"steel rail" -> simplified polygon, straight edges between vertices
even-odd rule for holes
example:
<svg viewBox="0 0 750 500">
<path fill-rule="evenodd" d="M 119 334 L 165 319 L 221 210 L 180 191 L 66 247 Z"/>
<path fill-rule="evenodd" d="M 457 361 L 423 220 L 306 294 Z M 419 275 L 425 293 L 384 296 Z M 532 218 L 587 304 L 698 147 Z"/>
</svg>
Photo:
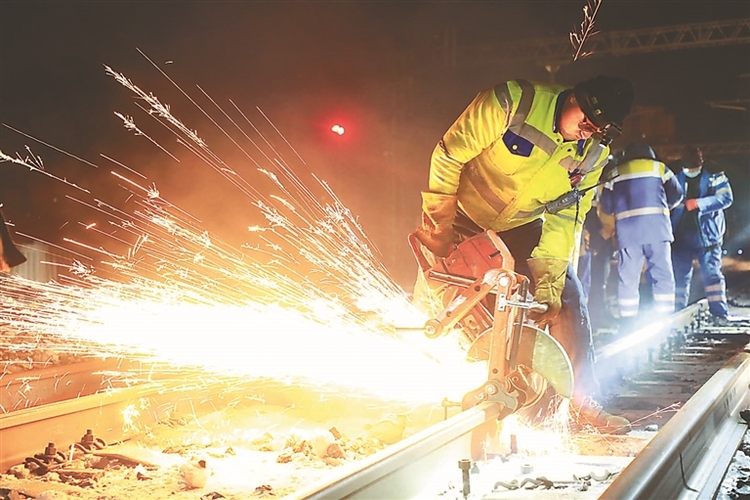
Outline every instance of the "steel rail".
<svg viewBox="0 0 750 500">
<path fill-rule="evenodd" d="M 708 310 L 708 304 L 706 299 L 702 299 L 675 313 L 661 321 L 639 328 L 625 337 L 612 342 L 597 350 L 596 355 L 597 363 L 608 359 L 607 363 L 613 363 L 609 359 L 637 346 L 643 351 L 649 347 L 658 346 L 672 330 L 683 328 L 694 322 L 703 313 Z"/>
<path fill-rule="evenodd" d="M 710 498 L 712 488 L 717 488 L 746 428 L 745 424 L 739 424 L 738 412 L 749 404 L 750 350 L 747 345 L 744 352 L 735 356 L 694 395 L 606 491 L 601 498 Z M 499 403 L 483 403 L 409 437 L 363 460 L 338 468 L 334 474 L 291 495 L 288 499 L 391 499 L 425 497 L 428 488 L 447 484 L 450 477 L 461 478 L 458 461 L 471 457 L 472 431 L 498 417 L 501 409 Z M 129 428 L 126 408 L 147 407 L 137 418 L 139 425 L 146 426 L 174 413 L 178 404 L 185 404 L 188 413 L 195 413 L 195 407 L 210 399 L 211 387 L 177 393 L 167 383 L 107 391 L 103 393 L 16 411 L 0 417 L 0 470 L 22 462 L 24 458 L 42 451 L 48 442 L 56 442 L 63 453 L 67 444 L 78 441 L 88 428 L 107 442 L 123 440 L 138 434 L 138 430 Z M 705 300 L 674 315 L 674 327 L 680 328 L 705 309 Z M 431 491 L 433 497 L 441 492 Z"/>
<path fill-rule="evenodd" d="M 654 438 L 618 476 L 600 498 L 621 500 L 650 498 L 669 499 L 713 499 L 725 473 L 747 429 L 747 424 L 739 418 L 739 411 L 748 407 L 750 401 L 750 343 L 741 353 L 737 354 L 688 400 L 684 406 L 661 430 Z"/>
<path fill-rule="evenodd" d="M 0 416 L 0 471 L 5 471 L 11 466 L 23 463 L 26 458 L 43 452 L 48 443 L 54 443 L 58 450 L 67 455 L 71 445 L 79 442 L 89 428 L 95 436 L 109 443 L 126 440 L 140 433 L 149 426 L 177 414 L 195 414 L 197 408 L 203 403 L 210 400 L 210 387 L 204 387 L 185 390 L 183 382 L 154 382 L 126 388 L 110 389 L 94 394 L 14 411 Z"/>
<path fill-rule="evenodd" d="M 451 475 L 460 477 L 458 462 L 471 457 L 471 431 L 499 415 L 500 407 L 498 403 L 485 402 L 411 436 L 361 461 L 341 469 L 336 476 L 322 480 L 285 498 L 317 500 L 330 499 L 395 499 L 424 497 L 425 484 L 444 484 Z"/>
<path fill-rule="evenodd" d="M 53 365 L 38 369 L 0 375 L 0 413 L 8 413 L 31 407 L 43 405 L 92 394 L 117 385 L 123 386 L 127 383 L 119 380 L 114 374 L 123 372 L 129 364 L 118 358 L 95 358 L 65 365 Z"/>
<path fill-rule="evenodd" d="M 446 477 L 459 477 L 458 461 L 470 457 L 470 431 L 498 415 L 499 408 L 496 404 L 472 408 L 385 449 L 366 459 L 339 470 L 336 475 L 297 492 L 288 498 L 296 500 L 349 499 L 394 499 L 424 497 L 424 489 L 431 484 L 447 484 Z M 669 324 L 676 329 L 689 325 L 707 306 L 706 300 L 702 300 L 673 315 Z M 661 325 L 647 337 L 650 342 L 657 341 L 667 334 L 671 328 Z"/>
</svg>

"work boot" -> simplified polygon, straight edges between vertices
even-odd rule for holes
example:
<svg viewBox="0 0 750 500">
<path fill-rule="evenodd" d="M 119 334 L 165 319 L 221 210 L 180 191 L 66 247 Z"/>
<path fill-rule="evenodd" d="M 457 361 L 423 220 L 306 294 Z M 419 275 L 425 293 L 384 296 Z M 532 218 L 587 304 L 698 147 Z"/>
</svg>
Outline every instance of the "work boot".
<svg viewBox="0 0 750 500">
<path fill-rule="evenodd" d="M 602 406 L 591 400 L 587 400 L 584 404 L 578 407 L 571 406 L 571 413 L 575 422 L 581 426 L 594 426 L 601 434 L 627 434 L 631 429 L 630 423 L 626 418 L 618 416 L 612 415 L 604 410 Z"/>
<path fill-rule="evenodd" d="M 712 325 L 720 327 L 731 327 L 740 328 L 750 326 L 750 317 L 746 316 L 738 315 L 732 315 L 724 316 L 712 315 L 709 317 L 709 321 Z"/>
<path fill-rule="evenodd" d="M 728 327 L 733 326 L 732 323 L 728 317 L 724 316 L 711 315 L 710 321 L 714 326 L 723 327 Z"/>
</svg>

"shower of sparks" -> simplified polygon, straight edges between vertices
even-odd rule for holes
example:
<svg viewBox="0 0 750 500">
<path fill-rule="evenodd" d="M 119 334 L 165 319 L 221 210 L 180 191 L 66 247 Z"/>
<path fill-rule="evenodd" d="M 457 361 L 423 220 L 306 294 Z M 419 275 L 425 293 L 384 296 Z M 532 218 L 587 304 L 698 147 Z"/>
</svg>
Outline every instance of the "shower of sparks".
<svg viewBox="0 0 750 500">
<path fill-rule="evenodd" d="M 27 168 L 32 171 L 40 173 L 48 177 L 89 194 L 89 191 L 68 181 L 68 180 L 54 175 L 45 170 L 43 162 L 41 158 L 31 152 L 30 148 L 27 147 L 28 156 L 22 158 L 18 152 L 14 158 L 4 153 L 0 149 L 0 163 L 5 162 L 10 162 Z"/>
<path fill-rule="evenodd" d="M 587 40 L 600 32 L 594 30 L 595 19 L 602 2 L 602 0 L 587 0 L 587 4 L 583 8 L 583 12 L 584 18 L 580 26 L 580 31 L 575 30 L 569 33 L 570 41 L 574 51 L 573 61 L 577 61 L 579 58 L 583 58 L 591 55 L 591 52 L 584 52 L 583 48 Z"/>
<path fill-rule="evenodd" d="M 253 159 L 259 173 L 270 179 L 279 193 L 260 193 L 190 128 L 177 119 L 157 97 L 138 88 L 132 81 L 105 65 L 106 73 L 137 95 L 137 105 L 178 137 L 178 142 L 248 196 L 264 216 L 269 227 L 248 226 L 248 235 L 260 238 L 235 249 L 200 227 L 200 222 L 162 197 L 162 190 L 132 178 L 136 171 L 113 160 L 128 173 L 112 172 L 128 195 L 129 211 L 95 198 L 91 201 L 68 198 L 108 218 L 109 232 L 101 224 L 79 223 L 88 230 L 110 238 L 114 250 L 72 239 L 64 241 L 79 252 L 96 254 L 102 270 L 112 271 L 117 279 L 97 277 L 97 270 L 78 261 L 60 265 L 65 271 L 56 282 L 42 283 L 0 274 L 0 329 L 19 333 L 6 349 L 18 348 L 19 338 L 31 345 L 47 333 L 66 340 L 65 348 L 77 353 L 86 350 L 131 358 L 142 358 L 223 375 L 276 378 L 351 387 L 362 392 L 406 401 L 435 402 L 446 396 L 457 399 L 487 378 L 485 365 L 468 363 L 455 338 L 432 340 L 417 332 L 397 336 L 393 326 L 423 325 L 426 317 L 415 309 L 375 255 L 362 228 L 325 182 L 312 175 L 316 185 L 308 187 L 273 146 L 267 156 L 244 131 L 240 131 L 268 162 L 263 168 Z M 320 190 L 331 201 L 323 205 L 313 193 Z M 130 131 L 133 119 L 119 114 Z M 156 141 L 138 129 L 137 135 Z M 259 142 L 271 144 L 262 134 Z M 258 129 L 241 113 L 257 134 Z"/>
<path fill-rule="evenodd" d="M 164 148 L 141 130 L 138 127 L 131 116 L 122 115 L 121 113 L 115 112 L 114 114 L 124 122 L 124 126 L 127 130 L 132 131 L 135 135 L 144 137 L 176 161 L 179 162 L 178 158 Z"/>
<path fill-rule="evenodd" d="M 96 164 L 90 162 L 80 157 L 56 147 L 35 137 L 29 135 L 7 124 L 2 123 L 2 127 L 3 126 L 19 134 L 35 141 L 41 144 L 78 161 L 94 168 L 99 168 Z M 3 155 L 2 161 L 12 161 L 17 164 L 12 158 L 7 158 Z M 64 180 L 57 178 L 56 179 L 65 182 Z M 37 157 L 40 161 L 42 159 Z"/>
<path fill-rule="evenodd" d="M 141 99 L 147 103 L 152 113 L 175 126 L 183 133 L 200 147 L 206 147 L 204 141 L 198 136 L 196 131 L 191 130 L 186 127 L 170 113 L 170 109 L 168 105 L 163 104 L 152 94 L 144 92 L 123 75 L 112 70 L 109 66 L 105 65 L 105 71 L 108 75 L 113 77 L 116 81 L 135 93 Z"/>
<path fill-rule="evenodd" d="M 542 425 L 533 425 L 525 421 L 516 414 L 511 415 L 503 419 L 500 424 L 499 440 L 501 444 L 511 443 L 512 435 L 516 439 L 518 446 L 523 449 L 525 455 L 562 455 L 575 453 L 571 438 L 569 420 L 569 400 L 562 400 L 560 405 Z"/>
</svg>

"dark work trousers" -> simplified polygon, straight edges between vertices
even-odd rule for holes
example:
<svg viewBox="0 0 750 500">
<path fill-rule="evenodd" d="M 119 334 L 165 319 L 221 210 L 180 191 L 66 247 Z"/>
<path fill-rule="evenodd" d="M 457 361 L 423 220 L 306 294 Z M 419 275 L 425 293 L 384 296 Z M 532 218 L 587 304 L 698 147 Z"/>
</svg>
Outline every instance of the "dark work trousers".
<svg viewBox="0 0 750 500">
<path fill-rule="evenodd" d="M 609 280 L 613 278 L 610 274 L 610 270 L 612 266 L 612 258 L 615 249 L 611 240 L 605 240 L 598 235 L 592 235 L 590 245 L 591 260 L 590 281 L 589 291 L 587 295 L 587 306 L 591 317 L 592 327 L 600 327 L 605 326 L 611 317 L 608 311 L 607 297 L 610 291 L 608 285 Z"/>
<path fill-rule="evenodd" d="M 562 294 L 562 305 L 559 315 L 549 323 L 550 334 L 560 343 L 567 353 L 573 367 L 575 383 L 573 403 L 580 406 L 586 397 L 596 397 L 599 390 L 594 368 L 594 351 L 591 324 L 582 286 L 572 266 L 569 265 L 566 274 L 565 284 Z M 527 262 L 534 248 L 538 245 L 542 230 L 542 220 L 536 220 L 521 226 L 497 233 L 515 259 L 515 272 L 529 277 L 533 286 L 533 280 Z M 459 210 L 454 225 L 454 230 L 458 240 L 462 241 L 484 230 L 469 219 L 463 211 Z"/>
<path fill-rule="evenodd" d="M 672 243 L 672 263 L 674 271 L 675 285 L 675 304 L 677 311 L 687 307 L 689 297 L 690 287 L 693 271 L 693 258 L 698 260 L 710 313 L 715 316 L 728 317 L 728 306 L 726 292 L 726 281 L 721 269 L 722 263 L 722 249 L 719 244 L 712 247 L 695 249 L 676 243 Z"/>
</svg>

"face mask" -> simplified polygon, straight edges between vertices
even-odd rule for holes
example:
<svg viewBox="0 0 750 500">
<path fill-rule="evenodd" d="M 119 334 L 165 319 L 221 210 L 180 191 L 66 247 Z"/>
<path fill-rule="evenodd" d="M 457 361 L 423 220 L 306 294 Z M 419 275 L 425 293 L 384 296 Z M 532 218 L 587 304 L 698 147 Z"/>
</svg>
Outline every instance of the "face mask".
<svg viewBox="0 0 750 500">
<path fill-rule="evenodd" d="M 685 176 L 689 178 L 694 178 L 701 174 L 701 169 L 697 169 L 691 170 L 687 169 L 683 169 Z"/>
</svg>

